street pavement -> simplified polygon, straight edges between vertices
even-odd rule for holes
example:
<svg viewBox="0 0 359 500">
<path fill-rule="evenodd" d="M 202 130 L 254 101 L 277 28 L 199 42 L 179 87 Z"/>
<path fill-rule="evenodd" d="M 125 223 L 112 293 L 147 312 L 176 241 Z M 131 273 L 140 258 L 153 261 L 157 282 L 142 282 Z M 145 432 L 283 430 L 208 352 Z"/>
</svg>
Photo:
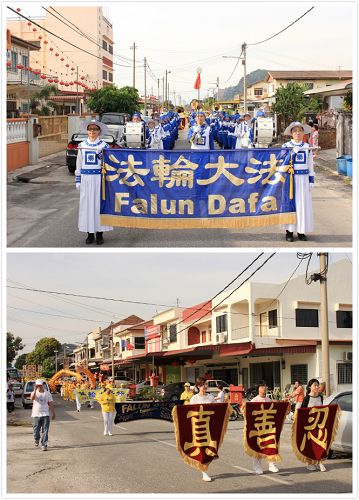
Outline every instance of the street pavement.
<svg viewBox="0 0 359 500">
<path fill-rule="evenodd" d="M 352 186 L 348 179 L 338 176 L 333 168 L 333 155 L 323 152 L 316 168 L 316 184 L 312 192 L 315 230 L 307 242 L 287 243 L 284 238 L 285 231 L 279 226 L 245 229 L 228 229 L 156 230 L 116 228 L 105 236 L 105 247 L 119 248 L 150 247 L 164 248 L 171 247 L 186 247 L 190 248 L 213 247 L 221 248 L 234 247 L 282 247 L 286 249 L 314 247 L 350 247 L 352 243 Z M 38 165 L 17 170 L 9 175 L 7 195 L 7 247 L 86 247 L 84 242 L 86 235 L 77 231 L 78 203 L 79 194 L 75 188 L 74 177 L 67 172 L 65 151 L 40 160 Z M 187 131 L 183 130 L 176 144 L 176 149 L 188 149 L 186 138 Z"/>
<path fill-rule="evenodd" d="M 30 416 L 31 411 L 20 408 L 19 397 L 16 401 L 15 417 L 8 417 L 7 436 L 7 494 L 86 494 L 93 493 L 148 494 L 153 493 L 182 494 L 297 494 L 301 497 L 330 494 L 350 494 L 352 490 L 352 458 L 345 455 L 326 461 L 327 473 L 307 471 L 305 465 L 297 460 L 291 449 L 291 423 L 286 423 L 283 428 L 280 449 L 282 460 L 279 473 L 275 474 L 265 471 L 261 477 L 253 474 L 252 459 L 243 452 L 243 422 L 230 422 L 217 460 L 210 465 L 208 472 L 214 480 L 209 483 L 203 482 L 200 472 L 185 464 L 176 449 L 174 430 L 171 422 L 156 420 L 137 420 L 114 426 L 114 436 L 103 436 L 103 423 L 100 408 L 96 402 L 94 410 L 84 407 L 79 414 L 75 409 L 75 402 L 65 402 L 56 394 L 55 399 L 57 418 L 51 422 L 47 452 L 34 448 Z"/>
</svg>

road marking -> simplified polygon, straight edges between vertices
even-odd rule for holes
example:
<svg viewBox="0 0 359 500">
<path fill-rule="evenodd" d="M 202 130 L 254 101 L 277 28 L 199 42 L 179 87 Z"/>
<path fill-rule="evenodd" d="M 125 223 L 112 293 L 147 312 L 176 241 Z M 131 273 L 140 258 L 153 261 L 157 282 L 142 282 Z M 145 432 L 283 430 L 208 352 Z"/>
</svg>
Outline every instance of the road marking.
<svg viewBox="0 0 359 500">
<path fill-rule="evenodd" d="M 97 419 L 97 420 L 101 420 L 102 418 L 94 416 L 91 415 L 90 418 Z"/>
<path fill-rule="evenodd" d="M 152 440 L 163 444 L 173 447 L 177 448 L 175 447 L 177 446 L 171 443 L 167 442 L 166 442 L 159 440 L 158 440 L 154 438 L 149 438 Z"/>
<path fill-rule="evenodd" d="M 120 426 L 117 424 L 115 424 L 117 429 L 118 428 L 119 428 L 123 430 L 128 430 L 128 429 L 122 426 Z"/>
<path fill-rule="evenodd" d="M 292 485 L 292 482 L 286 480 L 272 474 L 271 475 L 263 474 L 263 477 L 272 481 L 288 485 Z M 253 469 L 249 469 L 242 467 L 238 466 L 234 466 L 230 464 L 227 463 L 227 465 L 229 465 L 234 468 L 241 470 L 248 473 L 253 473 L 253 475 L 255 475 L 253 471 Z"/>
</svg>

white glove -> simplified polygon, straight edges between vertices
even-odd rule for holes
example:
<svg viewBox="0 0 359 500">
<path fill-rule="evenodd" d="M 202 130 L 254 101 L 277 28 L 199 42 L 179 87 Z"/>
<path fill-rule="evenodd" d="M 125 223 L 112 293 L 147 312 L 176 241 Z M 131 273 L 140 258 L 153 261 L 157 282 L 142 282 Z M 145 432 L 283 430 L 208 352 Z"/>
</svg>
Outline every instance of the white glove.
<svg viewBox="0 0 359 500">
<path fill-rule="evenodd" d="M 314 183 L 309 183 L 309 188 L 311 192 L 314 186 Z"/>
<path fill-rule="evenodd" d="M 80 182 L 76 182 L 76 188 L 79 192 L 80 190 L 81 183 Z"/>
<path fill-rule="evenodd" d="M 300 151 L 300 147 L 299 146 L 294 146 L 296 147 L 293 147 L 292 151 L 295 155 L 296 154 Z"/>
</svg>

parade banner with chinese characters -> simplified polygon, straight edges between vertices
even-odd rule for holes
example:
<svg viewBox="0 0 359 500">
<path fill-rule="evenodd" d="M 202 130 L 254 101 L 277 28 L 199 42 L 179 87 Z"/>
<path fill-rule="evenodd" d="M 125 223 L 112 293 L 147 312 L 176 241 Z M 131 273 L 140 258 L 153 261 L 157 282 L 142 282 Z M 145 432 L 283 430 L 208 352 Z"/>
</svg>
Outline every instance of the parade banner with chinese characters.
<svg viewBox="0 0 359 500">
<path fill-rule="evenodd" d="M 298 459 L 309 464 L 315 464 L 316 462 L 327 458 L 338 428 L 340 416 L 340 408 L 336 404 L 309 408 L 301 408 L 296 410 L 292 432 L 292 444 L 293 450 Z"/>
<path fill-rule="evenodd" d="M 244 432 L 244 448 L 247 454 L 253 457 L 260 458 L 265 458 L 271 461 L 280 461 L 279 448 L 280 437 L 285 418 L 290 408 L 289 402 L 285 401 L 275 401 L 271 402 L 247 402 L 242 408 L 245 417 Z"/>
<path fill-rule="evenodd" d="M 174 423 L 177 448 L 184 461 L 191 466 L 202 471 L 206 471 L 212 460 L 218 458 L 218 452 L 223 440 L 227 428 L 229 417 L 232 411 L 231 405 L 227 403 L 215 403 L 213 404 L 196 404 L 179 406 L 175 406 L 172 411 L 172 415 Z"/>
<path fill-rule="evenodd" d="M 233 151 L 200 151 L 196 150 L 180 151 L 139 150 L 133 149 L 104 150 L 104 162 L 102 170 L 101 207 L 101 225 L 137 228 L 174 229 L 203 228 L 238 228 L 266 226 L 276 224 L 291 224 L 296 222 L 293 168 L 290 159 L 290 151 L 286 149 L 275 148 L 271 149 L 245 149 Z"/>
<path fill-rule="evenodd" d="M 152 401 L 134 401 L 122 403 L 116 401 L 116 414 L 114 422 L 117 423 L 146 418 L 167 420 L 172 421 L 171 413 L 174 406 L 183 404 L 183 401 L 160 401 L 156 402 Z"/>
<path fill-rule="evenodd" d="M 80 402 L 82 403 L 93 400 L 99 401 L 98 400 L 100 396 L 104 389 L 83 389 L 85 390 L 80 389 L 73 392 L 79 395 Z M 111 390 L 116 396 L 116 403 L 122 402 L 126 400 L 129 390 L 130 389 L 119 389 L 115 388 Z"/>
</svg>

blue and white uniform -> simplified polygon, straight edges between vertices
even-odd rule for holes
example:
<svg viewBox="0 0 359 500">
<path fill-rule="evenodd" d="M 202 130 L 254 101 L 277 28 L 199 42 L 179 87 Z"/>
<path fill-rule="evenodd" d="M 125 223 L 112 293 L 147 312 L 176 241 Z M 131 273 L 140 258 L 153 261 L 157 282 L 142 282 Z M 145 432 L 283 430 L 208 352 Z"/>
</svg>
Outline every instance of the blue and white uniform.
<svg viewBox="0 0 359 500">
<path fill-rule="evenodd" d="M 195 125 L 190 127 L 187 138 L 188 142 L 191 142 L 191 149 L 202 150 L 210 150 L 214 149 L 214 142 L 211 127 L 205 123 L 201 125 Z"/>
<path fill-rule="evenodd" d="M 114 229 L 109 226 L 100 226 L 100 219 L 101 185 L 101 177 L 102 151 L 110 146 L 100 138 L 93 142 L 87 139 L 80 143 L 77 158 L 75 176 L 76 184 L 80 184 L 80 191 L 79 214 L 78 225 L 79 231 L 84 232 L 92 233 L 108 231 Z"/>
<path fill-rule="evenodd" d="M 148 127 L 146 130 L 146 144 L 148 149 L 163 149 L 163 142 L 164 132 L 162 127 L 158 125 L 153 128 L 152 129 Z"/>
<path fill-rule="evenodd" d="M 253 134 L 252 130 L 251 123 L 250 121 L 245 121 L 239 123 L 236 128 L 236 132 L 237 139 L 235 148 L 237 149 L 244 148 L 248 148 L 252 146 Z"/>
<path fill-rule="evenodd" d="M 308 143 L 300 142 L 296 142 L 292 139 L 281 147 L 292 148 L 296 147 L 300 150 L 293 154 L 294 180 L 296 206 L 297 224 L 285 225 L 284 228 L 289 231 L 304 234 L 313 232 L 314 228 L 311 189 L 314 184 L 314 177 L 313 156 Z"/>
</svg>

